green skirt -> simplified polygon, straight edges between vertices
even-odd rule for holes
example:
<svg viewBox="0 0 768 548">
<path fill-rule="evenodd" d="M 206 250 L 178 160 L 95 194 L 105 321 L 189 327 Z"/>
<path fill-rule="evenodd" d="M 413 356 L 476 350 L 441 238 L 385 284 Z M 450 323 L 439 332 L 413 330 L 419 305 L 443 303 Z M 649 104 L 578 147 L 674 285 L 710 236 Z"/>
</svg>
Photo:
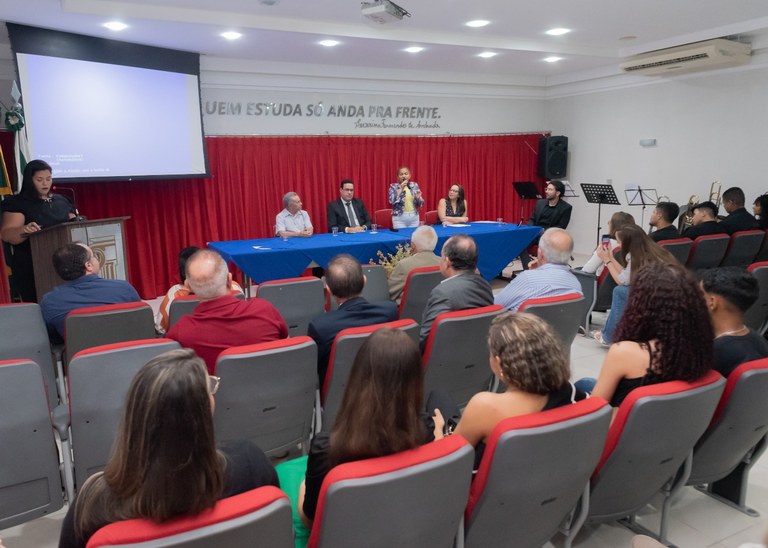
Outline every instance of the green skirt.
<svg viewBox="0 0 768 548">
<path fill-rule="evenodd" d="M 291 460 L 280 463 L 275 467 L 279 478 L 281 488 L 289 497 L 291 504 L 293 520 L 293 525 L 295 533 L 295 548 L 306 548 L 309 537 L 311 531 L 305 527 L 302 522 L 298 512 L 298 495 L 300 485 L 305 478 L 308 457 L 304 456 Z"/>
</svg>

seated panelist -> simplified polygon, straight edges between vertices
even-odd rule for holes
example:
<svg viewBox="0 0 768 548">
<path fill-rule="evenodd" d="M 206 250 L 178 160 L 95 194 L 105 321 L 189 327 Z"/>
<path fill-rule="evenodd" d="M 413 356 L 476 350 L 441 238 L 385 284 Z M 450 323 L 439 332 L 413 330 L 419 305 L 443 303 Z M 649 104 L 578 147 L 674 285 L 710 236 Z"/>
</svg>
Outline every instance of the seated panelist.
<svg viewBox="0 0 768 548">
<path fill-rule="evenodd" d="M 463 187 L 457 183 L 451 185 L 446 198 L 441 198 L 438 204 L 438 215 L 440 222 L 444 225 L 469 222 L 467 203 L 464 196 L 465 193 Z"/>
<path fill-rule="evenodd" d="M 368 213 L 362 200 L 354 197 L 354 182 L 349 179 L 343 179 L 340 184 L 340 197 L 328 204 L 327 211 L 327 221 L 329 232 L 331 232 L 335 226 L 339 232 L 352 233 L 362 232 L 370 228 L 372 222 Z"/>
<path fill-rule="evenodd" d="M 313 227 L 308 213 L 302 209 L 302 203 L 299 196 L 296 192 L 289 192 L 284 195 L 283 200 L 284 208 L 276 217 L 275 231 L 277 236 L 284 237 L 310 237 L 313 233 Z"/>
</svg>

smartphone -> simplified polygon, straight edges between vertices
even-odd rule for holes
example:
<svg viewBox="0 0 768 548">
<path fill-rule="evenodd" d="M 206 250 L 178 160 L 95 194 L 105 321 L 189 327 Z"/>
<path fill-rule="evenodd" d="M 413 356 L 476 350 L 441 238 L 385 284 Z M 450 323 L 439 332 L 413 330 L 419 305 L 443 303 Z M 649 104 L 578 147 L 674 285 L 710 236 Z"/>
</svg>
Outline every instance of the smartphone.
<svg viewBox="0 0 768 548">
<path fill-rule="evenodd" d="M 601 247 L 604 249 L 608 250 L 610 247 L 610 235 L 604 233 L 601 237 Z"/>
</svg>

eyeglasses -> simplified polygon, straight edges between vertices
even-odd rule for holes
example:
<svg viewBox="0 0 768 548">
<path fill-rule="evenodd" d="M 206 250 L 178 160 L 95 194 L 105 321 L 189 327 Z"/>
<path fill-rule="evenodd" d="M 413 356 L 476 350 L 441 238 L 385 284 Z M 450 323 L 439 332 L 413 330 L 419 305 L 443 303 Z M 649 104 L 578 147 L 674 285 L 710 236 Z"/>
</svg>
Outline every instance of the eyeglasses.
<svg viewBox="0 0 768 548">
<path fill-rule="evenodd" d="M 213 376 L 209 375 L 208 378 L 208 386 L 210 395 L 215 395 L 218 389 L 220 384 L 221 378 L 217 376 Z"/>
</svg>

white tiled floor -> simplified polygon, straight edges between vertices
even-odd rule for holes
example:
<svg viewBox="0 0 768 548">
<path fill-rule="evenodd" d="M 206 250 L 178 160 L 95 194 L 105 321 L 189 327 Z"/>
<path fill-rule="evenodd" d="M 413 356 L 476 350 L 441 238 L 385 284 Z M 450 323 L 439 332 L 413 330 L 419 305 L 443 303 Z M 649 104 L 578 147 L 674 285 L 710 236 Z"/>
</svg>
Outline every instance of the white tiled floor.
<svg viewBox="0 0 768 548">
<path fill-rule="evenodd" d="M 757 518 L 752 518 L 713 499 L 689 487 L 685 488 L 673 502 L 670 513 L 669 539 L 681 548 L 711 547 L 716 548 L 735 548 L 744 543 L 756 543 L 762 541 L 768 526 L 768 456 L 763 455 L 750 472 L 747 503 L 762 515 Z M 0 531 L 0 538 L 7 548 L 44 548 L 57 546 L 59 529 L 67 508 L 47 516 L 16 527 Z M 587 523 L 575 541 L 577 547 L 602 548 L 629 547 L 634 533 L 615 523 Z M 607 350 L 588 338 L 577 336 L 571 348 L 572 376 L 577 379 L 587 376 L 597 377 Z M 657 530 L 661 500 L 660 496 L 640 513 L 638 521 L 652 530 Z M 604 314 L 596 313 L 593 319 L 598 329 L 604 321 Z M 546 547 L 559 547 L 563 545 L 563 537 L 558 537 Z M 496 290 L 505 285 L 497 280 L 493 284 Z M 514 540 L 510 540 L 510 546 L 514 546 Z"/>
</svg>

